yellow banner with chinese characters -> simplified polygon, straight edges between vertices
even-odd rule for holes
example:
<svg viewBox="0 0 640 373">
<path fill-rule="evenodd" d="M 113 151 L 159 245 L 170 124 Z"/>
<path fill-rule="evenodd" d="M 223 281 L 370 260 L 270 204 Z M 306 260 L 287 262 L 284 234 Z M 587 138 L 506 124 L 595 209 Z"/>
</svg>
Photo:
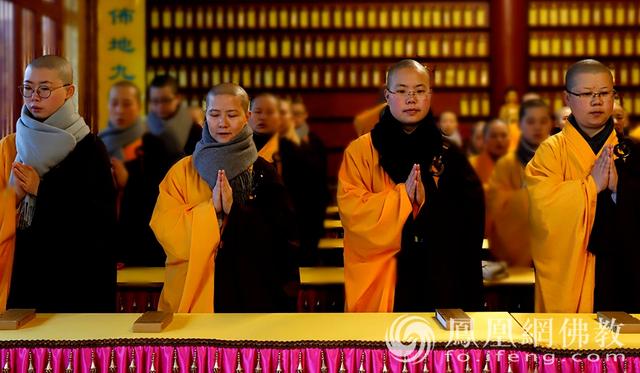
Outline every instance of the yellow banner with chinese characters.
<svg viewBox="0 0 640 373">
<path fill-rule="evenodd" d="M 146 45 L 145 40 L 145 0 L 98 0 L 98 58 L 96 62 L 98 66 L 98 94 L 97 98 L 99 129 L 105 128 L 108 120 L 108 96 L 111 85 L 119 80 L 128 80 L 133 82 L 140 88 L 141 92 L 145 92 Z"/>
</svg>

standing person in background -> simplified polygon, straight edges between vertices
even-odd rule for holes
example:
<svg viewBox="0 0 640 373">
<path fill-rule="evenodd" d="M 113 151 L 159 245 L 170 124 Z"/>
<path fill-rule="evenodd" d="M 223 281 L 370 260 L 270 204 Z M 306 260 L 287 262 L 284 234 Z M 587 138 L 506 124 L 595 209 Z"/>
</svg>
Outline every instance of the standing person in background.
<svg viewBox="0 0 640 373">
<path fill-rule="evenodd" d="M 554 126 L 552 129 L 551 135 L 555 135 L 557 133 L 561 132 L 564 127 L 568 124 L 568 118 L 571 114 L 571 110 L 568 106 L 563 106 L 555 112 L 554 116 L 555 118 Z"/>
<path fill-rule="evenodd" d="M 194 121 L 192 110 L 188 107 L 178 89 L 178 83 L 174 77 L 167 75 L 159 75 L 152 80 L 149 87 L 149 113 L 147 117 L 148 131 L 142 136 L 142 144 L 138 149 L 135 159 L 129 160 L 125 165 L 128 178 L 122 192 L 119 215 L 118 246 L 118 260 L 128 266 L 163 266 L 167 256 L 148 225 L 158 196 L 158 186 L 172 165 L 184 156 L 192 153 L 202 133 L 202 127 Z"/>
<path fill-rule="evenodd" d="M 479 155 L 470 157 L 470 162 L 486 189 L 490 177 L 497 161 L 509 151 L 510 137 L 509 129 L 505 122 L 499 119 L 495 119 L 488 122 L 483 128 L 483 150 Z"/>
<path fill-rule="evenodd" d="M 280 98 L 278 103 L 279 107 L 280 123 L 279 133 L 280 139 L 285 139 L 297 146 L 301 144 L 301 140 L 297 133 L 293 116 L 290 98 L 286 97 L 284 98 Z"/>
<path fill-rule="evenodd" d="M 468 146 L 467 153 L 469 158 L 479 155 L 483 151 L 484 145 L 484 141 L 483 134 L 486 123 L 485 121 L 477 121 L 473 126 L 471 135 Z"/>
<path fill-rule="evenodd" d="M 194 123 L 192 114 L 190 109 L 184 101 L 178 89 L 178 83 L 174 77 L 167 75 L 159 75 L 152 80 L 149 87 L 149 113 L 147 119 L 150 133 L 159 139 L 167 155 L 178 159 L 185 155 L 191 155 L 201 136 L 202 128 L 198 123 Z"/>
<path fill-rule="evenodd" d="M 264 93 L 256 96 L 252 99 L 250 107 L 251 115 L 249 118 L 248 123 L 254 133 L 252 137 L 258 151 L 258 155 L 274 165 L 280 169 L 279 150 L 279 131 L 281 122 L 278 97 L 268 93 Z"/>
<path fill-rule="evenodd" d="M 283 180 L 291 196 L 297 218 L 300 233 L 301 249 L 301 265 L 312 266 L 317 264 L 318 258 L 317 251 L 318 243 L 324 232 L 324 222 L 327 206 L 330 200 L 330 196 L 327 185 L 327 164 L 326 151 L 319 137 L 309 130 L 306 120 L 308 116 L 304 104 L 299 98 L 291 103 L 292 119 L 292 126 L 300 143 L 294 147 L 281 144 L 281 154 L 283 165 Z M 286 112 L 280 111 L 284 119 L 289 116 Z"/>
<path fill-rule="evenodd" d="M 614 104 L 612 115 L 615 130 L 621 135 L 628 135 L 630 128 L 629 116 L 625 109 L 622 106 L 619 101 L 615 101 Z"/>
<path fill-rule="evenodd" d="M 141 94 L 139 88 L 133 83 L 129 81 L 120 81 L 112 85 L 109 94 L 109 120 L 105 129 L 99 133 L 99 137 L 103 141 L 112 160 L 116 160 L 122 163 L 136 158 L 136 149 L 142 145 L 142 136 L 145 132 L 146 128 L 146 124 L 141 114 Z"/>
<path fill-rule="evenodd" d="M 129 81 L 120 81 L 112 85 L 109 94 L 109 120 L 105 129 L 97 134 L 104 143 L 110 156 L 115 185 L 118 191 L 118 206 L 120 203 L 121 195 L 128 181 L 129 175 L 124 163 L 135 159 L 138 155 L 138 151 L 142 144 L 142 137 L 146 130 L 146 124 L 141 115 L 141 93 L 137 86 Z"/>
<path fill-rule="evenodd" d="M 438 127 L 444 136 L 450 143 L 462 148 L 462 139 L 460 134 L 458 128 L 459 127 L 457 117 L 455 113 L 450 111 L 442 112 L 438 121 Z"/>
<path fill-rule="evenodd" d="M 127 266 L 163 266 L 167 256 L 148 225 L 158 196 L 158 186 L 172 165 L 185 155 L 191 153 L 201 135 L 201 127 L 192 121 L 191 111 L 184 103 L 178 92 L 177 82 L 172 76 L 160 75 L 152 80 L 149 90 L 149 100 L 148 131 L 144 133 L 132 159 L 127 159 L 124 164 L 112 159 L 115 179 L 119 192 L 118 228 L 115 235 L 118 261 Z M 121 102 L 129 90 L 124 92 L 116 91 Z M 112 105 L 114 109 L 118 106 Z"/>
<path fill-rule="evenodd" d="M 524 180 L 524 168 L 533 156 L 539 145 L 549 136 L 552 125 L 552 120 L 549 106 L 543 100 L 530 100 L 522 102 L 519 114 L 521 135 L 520 144 L 516 151 L 510 152 L 498 160 L 488 183 L 487 198 L 487 212 L 486 229 L 490 248 L 493 255 L 496 259 L 506 261 L 509 266 L 531 266 L 532 262 L 530 249 L 529 218 L 529 200 Z"/>
</svg>

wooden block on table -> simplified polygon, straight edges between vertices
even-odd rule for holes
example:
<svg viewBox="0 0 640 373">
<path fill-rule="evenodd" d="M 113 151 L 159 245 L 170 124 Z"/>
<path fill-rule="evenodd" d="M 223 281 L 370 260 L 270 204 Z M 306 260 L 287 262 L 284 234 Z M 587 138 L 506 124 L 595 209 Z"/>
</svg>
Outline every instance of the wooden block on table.
<svg viewBox="0 0 640 373">
<path fill-rule="evenodd" d="M 640 320 L 632 316 L 625 312 L 602 311 L 597 313 L 597 317 L 598 321 L 614 331 L 614 332 L 627 334 L 628 333 L 640 333 Z"/>
<path fill-rule="evenodd" d="M 155 333 L 160 332 L 171 322 L 173 317 L 173 313 L 166 312 L 160 311 L 147 311 L 135 321 L 133 325 L 133 332 L 148 333 Z"/>
<path fill-rule="evenodd" d="M 9 309 L 0 315 L 0 330 L 14 330 L 18 329 L 31 320 L 35 317 L 36 313 L 36 309 Z"/>
<path fill-rule="evenodd" d="M 473 326 L 472 319 L 461 309 L 436 309 L 435 311 L 437 320 L 444 329 L 449 330 L 455 327 L 456 328 L 466 330 L 472 330 Z"/>
</svg>

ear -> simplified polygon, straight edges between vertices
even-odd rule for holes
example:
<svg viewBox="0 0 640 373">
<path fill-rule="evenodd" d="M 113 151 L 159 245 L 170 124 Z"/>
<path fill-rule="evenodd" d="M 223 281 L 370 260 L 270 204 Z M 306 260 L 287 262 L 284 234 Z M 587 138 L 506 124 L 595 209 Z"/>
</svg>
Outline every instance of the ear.
<svg viewBox="0 0 640 373">
<path fill-rule="evenodd" d="M 390 94 L 387 88 L 385 88 L 384 93 L 385 100 L 387 103 L 388 105 L 389 101 L 389 96 Z"/>
<path fill-rule="evenodd" d="M 252 112 L 250 111 L 246 111 L 245 115 L 246 115 L 247 122 L 248 122 L 252 114 Z"/>
<path fill-rule="evenodd" d="M 73 97 L 73 96 L 75 92 L 75 84 L 74 86 L 73 84 L 67 87 L 66 88 L 66 93 L 65 100 L 69 99 L 69 98 Z"/>
</svg>

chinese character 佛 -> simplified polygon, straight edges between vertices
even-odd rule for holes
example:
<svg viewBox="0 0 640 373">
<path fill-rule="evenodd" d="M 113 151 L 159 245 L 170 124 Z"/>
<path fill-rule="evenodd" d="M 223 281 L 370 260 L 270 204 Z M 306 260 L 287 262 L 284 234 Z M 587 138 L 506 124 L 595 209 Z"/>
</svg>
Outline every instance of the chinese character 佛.
<svg viewBox="0 0 640 373">
<path fill-rule="evenodd" d="M 134 9 L 123 8 L 121 9 L 115 9 L 110 11 L 109 14 L 111 16 L 111 20 L 112 24 L 119 24 L 117 23 L 127 24 L 131 23 L 133 20 Z"/>
</svg>

